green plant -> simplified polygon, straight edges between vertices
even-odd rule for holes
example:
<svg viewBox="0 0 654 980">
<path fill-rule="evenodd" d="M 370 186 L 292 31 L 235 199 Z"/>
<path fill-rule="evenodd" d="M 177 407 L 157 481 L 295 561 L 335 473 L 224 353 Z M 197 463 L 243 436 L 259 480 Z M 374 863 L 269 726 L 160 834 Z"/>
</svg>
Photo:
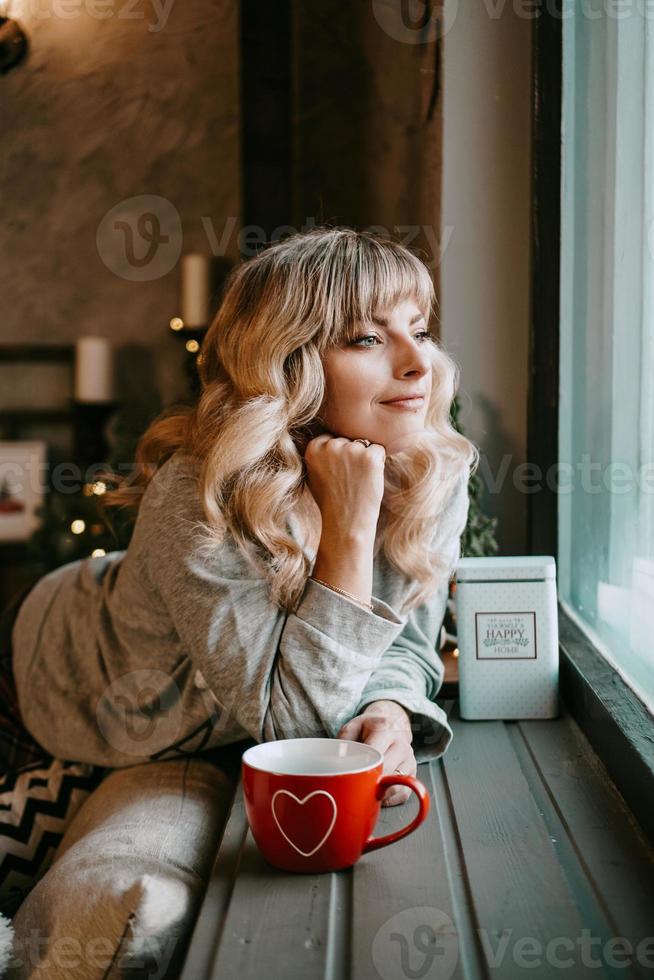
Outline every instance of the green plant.
<svg viewBox="0 0 654 980">
<path fill-rule="evenodd" d="M 480 501 L 483 487 L 480 477 L 476 471 L 471 477 L 469 483 L 469 511 L 467 524 L 461 539 L 462 557 L 484 557 L 494 555 L 499 548 L 495 535 L 498 521 L 498 517 L 488 517 L 481 508 Z M 465 434 L 460 422 L 460 403 L 457 395 L 454 400 L 451 412 L 451 419 L 453 427 L 461 434 Z"/>
</svg>

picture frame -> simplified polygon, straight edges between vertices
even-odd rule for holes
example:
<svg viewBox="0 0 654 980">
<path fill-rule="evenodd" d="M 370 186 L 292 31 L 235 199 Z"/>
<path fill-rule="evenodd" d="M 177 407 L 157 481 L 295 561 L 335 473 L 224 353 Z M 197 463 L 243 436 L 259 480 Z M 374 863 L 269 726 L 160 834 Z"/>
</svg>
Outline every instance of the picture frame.
<svg viewBox="0 0 654 980">
<path fill-rule="evenodd" d="M 47 480 L 45 471 L 47 464 L 47 443 L 42 440 L 27 440 L 23 441 L 0 441 L 0 544 L 26 542 L 41 525 L 42 520 L 36 510 L 43 504 L 44 490 Z"/>
</svg>

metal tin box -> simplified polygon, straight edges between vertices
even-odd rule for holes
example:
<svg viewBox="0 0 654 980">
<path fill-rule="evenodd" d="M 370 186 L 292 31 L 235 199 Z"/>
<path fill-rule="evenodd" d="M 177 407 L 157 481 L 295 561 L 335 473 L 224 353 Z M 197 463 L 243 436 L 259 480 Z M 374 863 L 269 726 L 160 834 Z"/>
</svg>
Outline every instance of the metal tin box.
<svg viewBox="0 0 654 980">
<path fill-rule="evenodd" d="M 553 556 L 517 556 L 510 557 L 461 558 L 457 566 L 456 605 L 460 709 L 461 718 L 470 720 L 552 718 L 558 715 L 558 672 L 559 664 L 556 567 Z"/>
</svg>

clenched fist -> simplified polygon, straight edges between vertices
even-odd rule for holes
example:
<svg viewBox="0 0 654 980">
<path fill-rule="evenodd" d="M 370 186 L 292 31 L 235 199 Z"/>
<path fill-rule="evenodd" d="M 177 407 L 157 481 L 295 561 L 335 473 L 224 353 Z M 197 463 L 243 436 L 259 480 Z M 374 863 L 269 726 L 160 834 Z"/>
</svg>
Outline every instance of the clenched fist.
<svg viewBox="0 0 654 980">
<path fill-rule="evenodd" d="M 344 437 L 336 437 L 322 433 L 307 444 L 304 455 L 307 472 L 307 484 L 320 510 L 324 532 L 338 539 L 356 532 L 362 535 L 371 534 L 374 539 L 384 490 L 384 468 L 386 453 L 383 446 L 373 443 L 369 447 Z"/>
</svg>

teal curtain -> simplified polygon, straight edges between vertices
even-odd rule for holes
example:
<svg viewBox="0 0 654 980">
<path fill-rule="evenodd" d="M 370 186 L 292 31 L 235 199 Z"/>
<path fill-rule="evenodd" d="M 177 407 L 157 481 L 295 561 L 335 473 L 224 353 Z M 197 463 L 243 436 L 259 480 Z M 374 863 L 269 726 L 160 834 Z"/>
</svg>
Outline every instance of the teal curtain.
<svg viewBox="0 0 654 980">
<path fill-rule="evenodd" d="M 563 605 L 648 706 L 654 711 L 654 306 L 654 25 L 648 4 L 624 4 L 619 17 L 613 15 L 618 6 L 574 3 L 565 6 L 563 59 L 561 325 L 558 497 L 559 505 L 559 593 Z"/>
</svg>

